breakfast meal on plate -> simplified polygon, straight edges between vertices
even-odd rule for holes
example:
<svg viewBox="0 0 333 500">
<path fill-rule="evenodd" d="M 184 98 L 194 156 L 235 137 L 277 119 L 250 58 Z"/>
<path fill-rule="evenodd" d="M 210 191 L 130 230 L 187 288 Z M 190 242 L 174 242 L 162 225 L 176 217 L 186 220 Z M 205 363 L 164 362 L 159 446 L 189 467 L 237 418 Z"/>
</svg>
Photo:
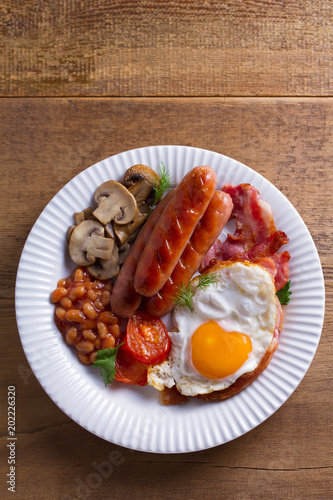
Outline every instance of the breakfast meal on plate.
<svg viewBox="0 0 333 500">
<path fill-rule="evenodd" d="M 249 184 L 217 186 L 217 178 L 213 169 L 207 166 L 193 167 L 175 187 L 162 161 L 160 176 L 146 165 L 134 165 L 125 172 L 123 182 L 108 180 L 96 189 L 94 196 L 94 205 L 74 214 L 75 223 L 67 232 L 69 256 L 78 266 L 70 277 L 59 280 L 57 288 L 51 293 L 51 300 L 55 305 L 55 322 L 67 344 L 76 348 L 81 362 L 99 367 L 106 386 L 115 380 L 123 383 L 142 386 L 149 385 L 159 390 L 162 404 L 182 403 L 190 396 L 208 401 L 225 399 L 236 394 L 254 381 L 267 367 L 277 347 L 283 324 L 283 306 L 289 302 L 289 252 L 278 252 L 289 240 L 284 232 L 276 229 L 270 205 L 261 199 L 258 191 Z M 235 232 L 220 240 L 224 226 L 232 219 L 236 221 Z M 170 312 L 175 326 L 168 332 L 162 318 Z"/>
</svg>

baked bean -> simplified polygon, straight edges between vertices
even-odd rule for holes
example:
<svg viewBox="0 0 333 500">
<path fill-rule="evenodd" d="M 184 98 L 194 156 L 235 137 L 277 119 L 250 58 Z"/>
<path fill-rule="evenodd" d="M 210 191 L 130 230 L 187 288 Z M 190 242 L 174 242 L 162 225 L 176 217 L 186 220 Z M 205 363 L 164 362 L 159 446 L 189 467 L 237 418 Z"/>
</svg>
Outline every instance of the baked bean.
<svg viewBox="0 0 333 500">
<path fill-rule="evenodd" d="M 80 352 L 84 354 L 86 354 L 91 353 L 94 349 L 94 344 L 88 340 L 82 340 L 77 344 L 76 345 L 76 349 Z"/>
<path fill-rule="evenodd" d="M 57 318 L 61 320 L 64 319 L 64 318 L 66 314 L 66 310 L 63 308 L 59 306 L 55 308 L 55 313 L 57 317 Z"/>
<path fill-rule="evenodd" d="M 68 309 L 70 309 L 72 306 L 72 302 L 68 297 L 64 297 L 64 298 L 60 300 L 60 305 L 65 308 Z"/>
<path fill-rule="evenodd" d="M 97 355 L 97 351 L 95 351 L 91 353 L 90 356 L 90 362 L 93 363 L 96 361 Z"/>
<path fill-rule="evenodd" d="M 94 301 L 94 305 L 96 308 L 97 309 L 101 311 L 102 311 L 106 308 L 105 307 L 102 302 L 98 299 Z"/>
<path fill-rule="evenodd" d="M 97 336 L 96 335 L 93 331 L 89 329 L 86 329 L 82 331 L 82 334 L 85 339 L 90 341 L 93 342 L 94 342 Z"/>
<path fill-rule="evenodd" d="M 92 362 L 89 355 L 78 352 L 78 356 L 81 362 L 88 365 L 91 364 L 92 364 Z"/>
<path fill-rule="evenodd" d="M 120 329 L 118 324 L 112 324 L 110 328 L 110 333 L 117 339 L 119 339 L 121 335 Z"/>
<path fill-rule="evenodd" d="M 57 284 L 57 287 L 66 287 L 67 281 L 67 279 L 65 278 L 60 280 L 59 280 Z"/>
<path fill-rule="evenodd" d="M 75 282 L 79 282 L 83 281 L 84 277 L 84 275 L 83 270 L 78 268 L 78 269 L 75 270 L 74 275 L 74 280 Z"/>
<path fill-rule="evenodd" d="M 65 313 L 65 319 L 70 322 L 75 322 L 79 323 L 85 319 L 83 312 L 78 309 L 71 309 L 66 312 Z"/>
<path fill-rule="evenodd" d="M 101 348 L 101 343 L 102 341 L 100 337 L 97 337 L 94 342 L 95 348 L 98 350 L 102 349 Z"/>
<path fill-rule="evenodd" d="M 72 327 L 67 331 L 66 335 L 65 340 L 66 338 L 66 343 L 70 345 L 75 345 L 75 342 L 77 338 L 77 334 L 78 334 L 77 328 L 73 327 Z"/>
<path fill-rule="evenodd" d="M 103 339 L 107 336 L 108 332 L 108 329 L 104 322 L 98 322 L 97 325 L 98 332 L 101 339 Z"/>
<path fill-rule="evenodd" d="M 58 287 L 52 292 L 51 296 L 51 300 L 53 303 L 57 303 L 61 301 L 60 300 L 68 294 L 68 290 L 66 288 L 62 287 Z"/>
<path fill-rule="evenodd" d="M 105 306 L 109 304 L 111 296 L 111 292 L 108 290 L 104 290 L 102 293 L 101 298 L 102 299 L 100 299 L 103 305 Z"/>
<path fill-rule="evenodd" d="M 89 289 L 87 292 L 87 297 L 91 300 L 93 301 L 96 300 L 97 296 L 94 290 L 93 289 Z"/>
<path fill-rule="evenodd" d="M 96 329 L 96 320 L 86 319 L 84 319 L 81 323 L 80 325 L 82 329 Z"/>
<path fill-rule="evenodd" d="M 84 294 L 85 296 L 86 290 L 84 286 L 85 285 L 79 285 L 74 288 L 69 292 L 68 296 L 71 300 L 75 300 L 78 298 L 83 297 Z"/>
<path fill-rule="evenodd" d="M 102 340 L 102 349 L 111 348 L 115 347 L 116 343 L 116 341 L 113 335 L 109 334 L 108 333 L 107 337 Z"/>
<path fill-rule="evenodd" d="M 82 308 L 83 312 L 87 318 L 91 319 L 95 319 L 97 315 L 97 312 L 93 305 L 89 302 L 85 302 Z"/>
<path fill-rule="evenodd" d="M 118 323 L 118 318 L 110 311 L 104 311 L 100 313 L 98 317 L 99 321 L 100 321 L 107 324 L 114 324 Z"/>
</svg>

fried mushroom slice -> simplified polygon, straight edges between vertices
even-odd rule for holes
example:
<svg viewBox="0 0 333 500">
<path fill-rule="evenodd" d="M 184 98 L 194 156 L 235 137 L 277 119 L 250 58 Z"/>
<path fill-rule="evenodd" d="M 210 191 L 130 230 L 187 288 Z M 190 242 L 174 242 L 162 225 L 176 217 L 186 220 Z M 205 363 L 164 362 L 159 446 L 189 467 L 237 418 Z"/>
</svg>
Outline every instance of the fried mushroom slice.
<svg viewBox="0 0 333 500">
<path fill-rule="evenodd" d="M 142 202 L 138 207 L 138 211 L 136 215 L 133 220 L 129 223 L 125 225 L 121 225 L 115 223 L 113 227 L 115 235 L 116 235 L 120 243 L 121 244 L 130 241 L 136 230 L 140 228 L 140 227 L 145 221 L 149 213 L 149 208 L 146 203 Z"/>
<path fill-rule="evenodd" d="M 110 259 L 105 260 L 100 258 L 96 259 L 94 263 L 87 267 L 88 272 L 94 277 L 101 280 L 105 280 L 110 279 L 114 277 L 119 274 L 120 269 L 119 264 L 118 246 L 114 243 L 112 253 Z"/>
<path fill-rule="evenodd" d="M 74 213 L 75 226 L 76 225 L 77 225 L 84 220 L 86 220 L 90 218 L 92 214 L 92 209 L 93 208 L 89 207 L 83 210 L 84 211 Z"/>
<path fill-rule="evenodd" d="M 80 265 L 85 266 L 93 264 L 97 258 L 106 259 L 110 259 L 114 245 L 114 240 L 104 237 L 104 227 L 99 222 L 91 220 L 84 220 L 72 229 L 69 241 L 69 251 L 71 259 L 77 264 Z"/>
<path fill-rule="evenodd" d="M 119 254 L 119 264 L 122 265 L 125 261 L 129 253 L 131 248 L 128 242 L 126 242 L 120 246 L 119 249 L 118 256 Z"/>
<path fill-rule="evenodd" d="M 70 236 L 71 238 L 72 233 L 76 226 L 74 225 L 70 225 L 72 226 L 69 226 L 66 234 L 67 242 L 71 241 L 70 240 Z"/>
<path fill-rule="evenodd" d="M 138 205 L 143 202 L 150 206 L 154 203 L 156 185 L 160 180 L 159 176 L 150 168 L 142 164 L 136 164 L 128 169 L 125 174 L 124 179 L 124 183 L 128 190 L 132 193 L 136 200 Z"/>
<path fill-rule="evenodd" d="M 132 221 L 137 213 L 137 204 L 133 195 L 129 192 L 127 188 L 117 181 L 107 181 L 97 188 L 94 198 L 99 207 L 92 213 L 102 224 L 107 225 L 112 220 L 121 225 L 126 224 Z"/>
</svg>

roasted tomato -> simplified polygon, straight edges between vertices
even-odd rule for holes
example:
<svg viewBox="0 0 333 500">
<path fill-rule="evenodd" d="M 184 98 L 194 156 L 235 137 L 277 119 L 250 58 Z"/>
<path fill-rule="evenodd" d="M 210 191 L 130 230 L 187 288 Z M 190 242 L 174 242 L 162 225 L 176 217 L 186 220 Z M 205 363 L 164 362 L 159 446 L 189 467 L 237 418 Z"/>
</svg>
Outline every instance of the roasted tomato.
<svg viewBox="0 0 333 500">
<path fill-rule="evenodd" d="M 128 321 L 125 339 L 126 343 L 125 348 L 134 356 L 136 360 L 147 365 L 152 364 L 157 364 L 163 362 L 169 353 L 171 346 L 171 342 L 166 328 L 164 324 L 159 318 L 155 317 L 144 311 L 137 311 Z"/>
<path fill-rule="evenodd" d="M 128 384 L 143 386 L 147 385 L 147 371 L 148 367 L 138 362 L 132 355 L 129 351 L 123 348 L 125 346 L 121 346 L 118 351 L 115 364 L 116 369 L 115 378 L 117 381 Z"/>
</svg>

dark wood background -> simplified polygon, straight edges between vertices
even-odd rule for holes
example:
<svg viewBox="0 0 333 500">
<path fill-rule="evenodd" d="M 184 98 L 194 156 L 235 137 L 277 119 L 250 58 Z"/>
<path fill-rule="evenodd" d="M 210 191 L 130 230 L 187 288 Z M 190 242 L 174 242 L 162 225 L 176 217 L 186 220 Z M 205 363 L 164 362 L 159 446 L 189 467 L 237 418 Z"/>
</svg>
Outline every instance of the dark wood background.
<svg viewBox="0 0 333 500">
<path fill-rule="evenodd" d="M 17 437 L 17 494 L 20 499 L 110 498 L 193 499 L 327 499 L 333 496 L 332 465 L 332 395 L 333 261 L 332 257 L 333 121 L 333 4 L 328 0 L 281 1 L 267 0 L 146 1 L 132 0 L 3 0 L 0 4 L 0 91 L 1 259 L 0 290 L 2 355 L 1 360 L 1 498 L 11 498 L 6 486 L 7 462 L 7 386 L 16 385 Z M 296 391 L 277 412 L 257 428 L 234 441 L 214 449 L 183 455 L 156 455 L 130 451 L 99 439 L 72 422 L 48 397 L 29 368 L 21 346 L 15 320 L 14 297 L 16 270 L 26 237 L 44 206 L 68 180 L 84 169 L 102 159 L 125 150 L 155 144 L 181 144 L 213 150 L 235 158 L 261 173 L 287 196 L 309 228 L 320 255 L 326 282 L 326 314 L 322 338 L 311 367 Z M 109 460 L 112 452 L 118 461 L 111 474 L 94 483 L 94 464 Z"/>
</svg>

